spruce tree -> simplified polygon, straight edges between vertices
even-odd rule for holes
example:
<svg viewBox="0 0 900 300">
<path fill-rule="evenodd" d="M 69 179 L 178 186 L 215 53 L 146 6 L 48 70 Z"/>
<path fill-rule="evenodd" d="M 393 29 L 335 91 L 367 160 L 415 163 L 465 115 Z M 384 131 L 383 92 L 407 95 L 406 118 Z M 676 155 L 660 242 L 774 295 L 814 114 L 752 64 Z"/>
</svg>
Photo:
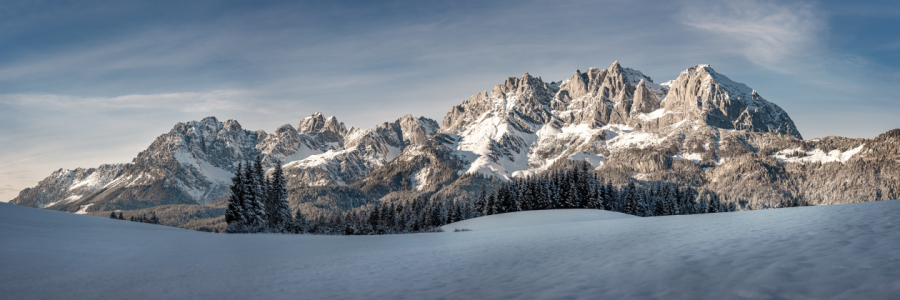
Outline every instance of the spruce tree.
<svg viewBox="0 0 900 300">
<path fill-rule="evenodd" d="M 493 193 L 491 193 L 486 199 L 484 203 L 484 206 L 483 215 L 491 215 L 495 213 L 494 210 L 495 205 L 494 203 L 495 198 Z"/>
<path fill-rule="evenodd" d="M 711 194 L 709 204 L 707 209 L 707 213 L 717 213 L 719 212 L 720 204 L 718 200 L 718 198 L 715 194 Z"/>
<path fill-rule="evenodd" d="M 661 196 L 664 197 L 664 215 L 674 215 L 676 211 L 675 212 L 676 206 L 676 196 L 673 191 L 669 186 L 665 186 Z"/>
<path fill-rule="evenodd" d="M 298 210 L 295 214 L 294 219 L 294 233 L 296 233 L 300 234 L 308 232 L 308 224 L 306 219 L 304 215 Z"/>
<path fill-rule="evenodd" d="M 608 210 L 612 211 L 621 212 L 621 206 L 619 201 L 619 197 L 616 190 L 613 186 L 611 181 L 607 181 L 605 190 L 605 194 L 604 198 L 606 202 L 605 206 L 606 206 Z"/>
<path fill-rule="evenodd" d="M 623 197 L 624 207 L 622 212 L 628 214 L 634 215 L 638 215 L 638 196 L 636 193 L 636 188 L 634 183 L 630 182 L 627 187 L 624 193 Z"/>
<path fill-rule="evenodd" d="M 475 209 L 479 215 L 486 215 L 487 213 L 486 203 L 487 199 L 487 194 L 485 185 L 482 185 L 480 194 L 479 195 L 475 202 Z"/>
<path fill-rule="evenodd" d="M 244 207 L 241 209 L 245 212 L 246 222 L 246 232 L 258 232 L 263 228 L 265 213 L 261 198 L 258 184 L 259 180 L 255 174 L 253 163 L 248 163 L 243 170 L 243 185 Z"/>
<path fill-rule="evenodd" d="M 450 223 L 457 222 L 462 220 L 463 219 L 459 205 L 455 204 L 454 203 L 451 207 L 449 224 Z"/>
<path fill-rule="evenodd" d="M 244 190 L 243 167 L 241 163 L 239 163 L 236 169 L 234 177 L 232 177 L 232 183 L 230 187 L 231 194 L 229 198 L 228 206 L 225 213 L 225 220 L 228 225 L 226 232 L 233 233 L 245 232 L 246 224 L 244 197 Z"/>
<path fill-rule="evenodd" d="M 268 224 L 269 228 L 275 232 L 287 232 L 289 226 L 292 220 L 291 219 L 290 207 L 287 200 L 287 196 L 286 182 L 283 171 L 280 164 L 277 163 L 268 186 L 268 201 L 267 205 Z"/>
</svg>

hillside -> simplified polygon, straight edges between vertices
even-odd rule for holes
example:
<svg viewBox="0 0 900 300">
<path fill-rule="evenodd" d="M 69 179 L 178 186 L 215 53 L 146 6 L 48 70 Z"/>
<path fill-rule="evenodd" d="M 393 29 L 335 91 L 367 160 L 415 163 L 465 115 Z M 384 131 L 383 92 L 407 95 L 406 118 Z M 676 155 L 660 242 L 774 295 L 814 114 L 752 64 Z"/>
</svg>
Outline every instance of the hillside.
<svg viewBox="0 0 900 300">
<path fill-rule="evenodd" d="M 255 298 L 278 299 L 436 299 L 580 298 L 589 299 L 770 299 L 895 299 L 900 297 L 900 259 L 896 250 L 900 245 L 896 216 L 900 211 L 900 200 L 865 203 L 698 215 L 642 218 L 608 218 L 616 214 L 600 211 L 566 210 L 515 213 L 467 220 L 474 231 L 375 236 L 322 236 L 265 234 L 243 235 L 205 233 L 155 225 L 83 216 L 0 203 L 0 294 L 9 299 L 244 299 Z M 521 216 L 537 222 L 516 225 Z M 572 213 L 576 223 L 560 217 Z"/>
</svg>

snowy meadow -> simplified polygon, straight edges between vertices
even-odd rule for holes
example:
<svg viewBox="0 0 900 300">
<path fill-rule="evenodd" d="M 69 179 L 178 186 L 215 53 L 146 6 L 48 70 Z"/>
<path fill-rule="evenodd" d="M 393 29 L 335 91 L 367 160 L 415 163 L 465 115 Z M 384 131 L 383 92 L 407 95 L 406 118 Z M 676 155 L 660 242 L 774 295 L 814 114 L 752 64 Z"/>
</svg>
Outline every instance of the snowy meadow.
<svg viewBox="0 0 900 300">
<path fill-rule="evenodd" d="M 262 234 L 218 234 L 23 207 L 0 202 L 0 298 L 9 299 L 397 299 L 779 299 L 900 299 L 900 233 L 897 226 L 900 200 L 726 213 L 641 218 L 608 211 L 573 209 L 518 212 L 477 218 L 443 226 L 445 232 L 371 236 L 341 236 Z"/>
</svg>

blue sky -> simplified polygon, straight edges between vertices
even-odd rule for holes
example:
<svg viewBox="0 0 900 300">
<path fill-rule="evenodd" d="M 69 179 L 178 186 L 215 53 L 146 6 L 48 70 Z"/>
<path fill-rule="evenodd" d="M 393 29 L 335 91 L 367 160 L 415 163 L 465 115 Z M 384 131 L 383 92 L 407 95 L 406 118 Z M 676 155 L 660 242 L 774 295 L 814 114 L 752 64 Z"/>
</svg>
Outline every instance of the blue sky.
<svg viewBox="0 0 900 300">
<path fill-rule="evenodd" d="M 785 108 L 806 139 L 825 136 L 871 137 L 900 126 L 900 100 L 896 98 L 900 67 L 900 6 L 893 2 L 739 1 L 594 1 L 590 2 L 498 1 L 314 1 L 307 2 L 247 1 L 4 1 L 0 3 L 0 200 L 6 201 L 59 168 L 94 167 L 102 163 L 127 162 L 177 122 L 203 119 L 207 116 L 237 120 L 247 129 L 272 131 L 282 124 L 294 123 L 316 111 L 335 116 L 349 126 L 368 127 L 411 113 L 441 120 L 450 107 L 510 77 L 528 72 L 549 81 L 569 78 L 575 69 L 604 68 L 616 60 L 661 82 L 673 79 L 685 68 L 703 63 L 756 90 L 765 98 Z"/>
</svg>

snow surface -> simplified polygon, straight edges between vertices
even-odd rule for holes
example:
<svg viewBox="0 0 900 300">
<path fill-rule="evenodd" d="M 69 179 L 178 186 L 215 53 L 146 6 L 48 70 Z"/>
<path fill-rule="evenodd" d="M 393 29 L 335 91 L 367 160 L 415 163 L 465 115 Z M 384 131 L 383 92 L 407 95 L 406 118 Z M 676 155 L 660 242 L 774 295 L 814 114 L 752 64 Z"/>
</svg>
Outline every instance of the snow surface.
<svg viewBox="0 0 900 300">
<path fill-rule="evenodd" d="M 574 154 L 573 154 L 568 157 L 569 160 L 581 161 L 585 161 L 591 164 L 592 168 L 598 168 L 605 161 L 604 157 L 599 155 L 586 152 L 579 152 Z"/>
<path fill-rule="evenodd" d="M 804 152 L 801 148 L 787 149 L 778 152 L 772 155 L 781 162 L 797 163 L 812 162 L 819 162 L 823 163 L 834 162 L 840 162 L 842 163 L 847 161 L 862 150 L 865 144 L 862 144 L 857 147 L 844 152 L 841 152 L 837 150 L 833 150 L 827 153 L 820 149 L 814 149 L 810 151 Z M 786 155 L 795 151 L 799 151 L 805 153 L 803 157 L 789 157 Z"/>
<path fill-rule="evenodd" d="M 246 235 L 212 234 L 161 226 L 0 204 L 0 299 L 484 299 L 534 298 L 571 299 L 900 299 L 900 232 L 896 217 L 900 211 L 900 200 L 867 203 L 669 217 L 601 219 L 615 214 L 599 211 L 593 216 L 585 211 L 546 211 L 493 216 L 469 221 L 473 231 L 376 236 Z M 560 217 L 569 212 L 573 218 Z"/>
<path fill-rule="evenodd" d="M 527 211 L 494 215 L 461 221 L 442 226 L 442 230 L 451 232 L 457 229 L 467 229 L 475 231 L 515 229 L 522 229 L 528 227 L 554 225 L 603 220 L 631 218 L 639 218 L 635 216 L 616 212 L 600 210 L 588 209 L 559 209 L 557 210 Z"/>
<path fill-rule="evenodd" d="M 630 148 L 638 148 L 643 149 L 649 146 L 659 144 L 665 139 L 654 133 L 636 130 L 630 126 L 622 125 L 608 125 L 603 127 L 606 131 L 607 139 L 607 147 L 611 150 L 616 150 Z"/>
<path fill-rule="evenodd" d="M 647 114 L 643 113 L 640 113 L 636 116 L 640 119 L 646 121 L 657 119 L 662 117 L 669 113 L 665 108 L 661 108 Z"/>
<path fill-rule="evenodd" d="M 79 210 L 76 211 L 75 214 L 79 214 L 83 215 L 87 214 L 87 210 L 91 205 L 92 207 L 93 203 L 89 203 L 91 204 L 88 204 L 80 206 Z"/>
<path fill-rule="evenodd" d="M 230 183 L 234 174 L 231 172 L 217 167 L 202 159 L 198 159 L 192 154 L 181 150 L 175 152 L 174 156 L 179 163 L 185 166 L 190 166 L 198 171 L 211 182 Z"/>
</svg>

